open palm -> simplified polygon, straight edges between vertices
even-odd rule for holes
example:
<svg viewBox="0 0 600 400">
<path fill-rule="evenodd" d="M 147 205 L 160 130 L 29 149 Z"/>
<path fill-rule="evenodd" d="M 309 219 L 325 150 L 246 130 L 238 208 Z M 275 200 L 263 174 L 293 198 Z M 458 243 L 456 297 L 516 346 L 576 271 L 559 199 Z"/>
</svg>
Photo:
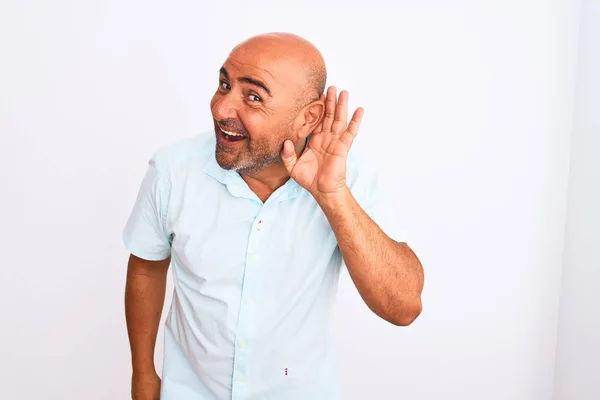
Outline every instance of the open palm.
<svg viewBox="0 0 600 400">
<path fill-rule="evenodd" d="M 287 141 L 284 145 L 282 156 L 283 161 L 290 176 L 301 186 L 310 192 L 313 196 L 318 197 L 334 194 L 344 189 L 346 184 L 346 168 L 347 156 L 353 141 L 357 134 L 364 110 L 360 107 L 355 111 L 349 124 L 347 124 L 348 112 L 348 102 L 349 94 L 346 90 L 341 92 L 337 100 L 336 87 L 329 87 L 327 93 L 325 101 L 325 114 L 322 122 L 312 134 L 306 148 L 299 158 L 295 154 L 293 142 Z"/>
</svg>

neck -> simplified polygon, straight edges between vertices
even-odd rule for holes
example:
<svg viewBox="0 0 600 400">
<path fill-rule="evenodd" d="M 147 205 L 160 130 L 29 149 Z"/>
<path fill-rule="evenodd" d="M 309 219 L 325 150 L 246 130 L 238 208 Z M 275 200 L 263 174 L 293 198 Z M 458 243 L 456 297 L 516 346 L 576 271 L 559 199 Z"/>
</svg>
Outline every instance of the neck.
<svg viewBox="0 0 600 400">
<path fill-rule="evenodd" d="M 260 198 L 263 203 L 268 199 L 272 193 L 287 182 L 290 178 L 290 177 L 282 161 L 267 166 L 257 171 L 245 172 L 240 171 L 240 175 L 247 184 L 250 189 Z M 307 139 L 301 140 L 296 144 L 296 152 L 298 159 L 304 151 L 308 143 L 308 137 Z"/>
<path fill-rule="evenodd" d="M 247 183 L 249 187 L 264 203 L 272 193 L 287 182 L 290 178 L 283 164 L 282 163 L 278 163 L 266 167 L 257 172 L 247 173 L 239 173 L 243 180 Z"/>
</svg>

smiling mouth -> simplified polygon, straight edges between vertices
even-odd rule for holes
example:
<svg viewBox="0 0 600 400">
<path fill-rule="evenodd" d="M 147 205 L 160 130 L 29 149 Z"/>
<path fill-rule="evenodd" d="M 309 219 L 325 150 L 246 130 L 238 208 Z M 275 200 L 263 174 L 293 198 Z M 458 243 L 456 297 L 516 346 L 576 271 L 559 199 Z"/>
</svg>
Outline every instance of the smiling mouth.
<svg viewBox="0 0 600 400">
<path fill-rule="evenodd" d="M 225 130 L 219 127 L 220 135 L 225 140 L 231 142 L 238 142 L 243 140 L 247 138 L 247 136 L 243 134 L 238 133 Z"/>
</svg>

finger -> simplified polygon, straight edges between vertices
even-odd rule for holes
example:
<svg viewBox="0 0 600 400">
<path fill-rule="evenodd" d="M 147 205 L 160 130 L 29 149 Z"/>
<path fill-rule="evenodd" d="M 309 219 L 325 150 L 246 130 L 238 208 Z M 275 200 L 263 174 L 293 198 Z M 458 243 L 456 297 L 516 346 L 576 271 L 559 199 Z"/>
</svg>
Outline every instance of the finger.
<svg viewBox="0 0 600 400">
<path fill-rule="evenodd" d="M 331 130 L 335 115 L 336 101 L 336 95 L 337 91 L 335 87 L 333 86 L 328 88 L 325 104 L 325 116 L 323 120 L 323 125 L 322 130 L 326 132 L 332 131 Z"/>
<path fill-rule="evenodd" d="M 344 132 L 347 126 L 348 111 L 348 107 L 349 91 L 344 90 L 340 93 L 335 112 L 334 122 L 332 126 L 332 133 L 340 135 Z"/>
<path fill-rule="evenodd" d="M 321 121 L 313 131 L 312 133 L 315 134 L 317 134 L 321 132 L 323 128 L 323 120 L 321 120 Z M 322 93 L 319 100 L 325 102 L 326 98 L 326 95 Z"/>
<path fill-rule="evenodd" d="M 347 130 L 345 131 L 340 140 L 347 146 L 350 147 L 355 138 L 358 133 L 359 127 L 364 114 L 364 110 L 362 107 L 358 107 L 354 113 Z"/>
<path fill-rule="evenodd" d="M 295 150 L 294 143 L 290 140 L 286 140 L 283 145 L 281 156 L 283 163 L 289 175 L 294 167 L 297 161 L 297 156 Z"/>
</svg>

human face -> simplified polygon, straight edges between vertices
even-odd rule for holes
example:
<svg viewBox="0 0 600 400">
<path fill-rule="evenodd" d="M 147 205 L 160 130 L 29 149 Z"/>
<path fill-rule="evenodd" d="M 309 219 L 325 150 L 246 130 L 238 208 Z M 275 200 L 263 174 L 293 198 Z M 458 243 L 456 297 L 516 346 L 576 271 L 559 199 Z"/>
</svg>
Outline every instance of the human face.
<svg viewBox="0 0 600 400">
<path fill-rule="evenodd" d="M 294 141 L 294 120 L 297 115 L 294 105 L 296 92 L 278 81 L 282 67 L 269 62 L 257 52 L 237 51 L 231 55 L 220 70 L 219 77 L 219 86 L 210 103 L 217 141 L 216 150 L 216 160 L 222 168 L 246 173 L 257 172 L 270 165 L 281 163 L 280 153 L 285 140 L 290 139 Z"/>
</svg>

